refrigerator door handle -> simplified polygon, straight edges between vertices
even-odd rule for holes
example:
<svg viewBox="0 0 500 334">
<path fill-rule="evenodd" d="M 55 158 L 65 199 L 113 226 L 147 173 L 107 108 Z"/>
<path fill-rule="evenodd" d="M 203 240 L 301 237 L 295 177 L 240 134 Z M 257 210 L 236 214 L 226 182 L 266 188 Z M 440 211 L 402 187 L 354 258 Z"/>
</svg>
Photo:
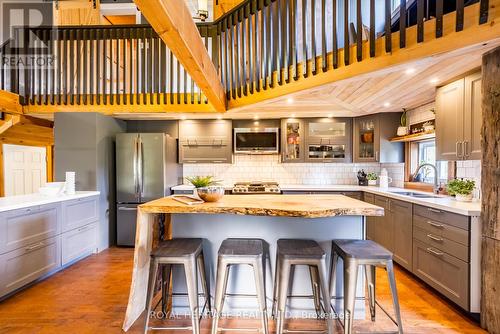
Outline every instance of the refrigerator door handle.
<svg viewBox="0 0 500 334">
<path fill-rule="evenodd" d="M 139 196 L 142 197 L 143 193 L 143 144 L 141 138 L 142 137 L 139 137 L 138 144 L 138 180 Z"/>
<path fill-rule="evenodd" d="M 121 211 L 137 211 L 137 208 L 133 207 L 135 208 L 129 207 L 118 207 L 118 210 Z"/>
<path fill-rule="evenodd" d="M 138 143 L 137 136 L 134 140 L 134 146 L 133 165 L 133 173 L 134 189 L 134 193 L 137 200 L 139 198 L 138 189 L 138 163 L 137 165 L 138 157 Z"/>
</svg>

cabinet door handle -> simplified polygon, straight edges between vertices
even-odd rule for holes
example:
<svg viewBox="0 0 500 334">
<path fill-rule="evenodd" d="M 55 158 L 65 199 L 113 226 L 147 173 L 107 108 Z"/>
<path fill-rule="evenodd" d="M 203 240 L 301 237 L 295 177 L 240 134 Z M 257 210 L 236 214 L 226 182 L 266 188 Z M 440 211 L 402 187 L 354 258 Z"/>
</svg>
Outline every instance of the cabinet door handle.
<svg viewBox="0 0 500 334">
<path fill-rule="evenodd" d="M 464 150 L 463 155 L 464 153 L 464 157 L 466 160 L 469 156 L 469 144 L 468 146 L 469 142 L 468 141 L 464 141 L 463 143 L 464 147 L 463 148 Z"/>
<path fill-rule="evenodd" d="M 426 249 L 428 253 L 438 256 L 441 256 L 445 254 L 442 252 L 435 251 L 435 250 L 429 247 L 429 248 Z"/>
<path fill-rule="evenodd" d="M 435 209 L 431 208 L 428 208 L 428 211 L 435 213 L 440 213 L 438 214 L 444 213 L 440 210 Z"/>
<path fill-rule="evenodd" d="M 379 159 L 379 151 L 376 151 L 375 154 L 375 159 L 378 163 Z"/>
<path fill-rule="evenodd" d="M 438 228 L 442 229 L 443 227 L 444 229 L 444 226 L 440 224 L 435 223 L 431 221 L 428 221 L 427 223 L 432 226 Z"/>
<path fill-rule="evenodd" d="M 444 239 L 437 237 L 431 234 L 428 234 L 427 237 L 435 241 L 441 242 L 445 240 Z"/>
<path fill-rule="evenodd" d="M 44 243 L 42 242 L 37 243 L 39 244 L 32 245 L 25 248 L 26 251 L 31 251 L 44 246 Z"/>
</svg>

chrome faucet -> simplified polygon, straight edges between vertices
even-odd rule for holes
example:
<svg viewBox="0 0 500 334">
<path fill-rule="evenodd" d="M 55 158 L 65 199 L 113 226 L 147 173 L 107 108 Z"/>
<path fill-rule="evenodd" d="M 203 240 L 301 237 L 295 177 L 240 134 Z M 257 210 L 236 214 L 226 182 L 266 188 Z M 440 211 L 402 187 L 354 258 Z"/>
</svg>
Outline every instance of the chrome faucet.
<svg viewBox="0 0 500 334">
<path fill-rule="evenodd" d="M 418 174 L 420 170 L 424 167 L 432 167 L 434 170 L 434 185 L 433 192 L 437 194 L 439 193 L 439 183 L 438 172 L 436 166 L 432 164 L 428 163 L 424 163 L 420 165 L 419 165 L 416 170 L 412 177 L 412 180 L 414 180 Z"/>
</svg>

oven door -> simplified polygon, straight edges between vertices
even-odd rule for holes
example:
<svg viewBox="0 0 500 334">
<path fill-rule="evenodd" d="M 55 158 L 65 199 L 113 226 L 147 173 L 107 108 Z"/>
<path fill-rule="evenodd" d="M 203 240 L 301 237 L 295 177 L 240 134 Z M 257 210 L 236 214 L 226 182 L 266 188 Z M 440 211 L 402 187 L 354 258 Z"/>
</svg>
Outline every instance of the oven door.
<svg viewBox="0 0 500 334">
<path fill-rule="evenodd" d="M 279 128 L 265 128 L 261 129 L 245 128 L 236 128 L 234 131 L 234 153 L 239 154 L 279 154 Z"/>
</svg>

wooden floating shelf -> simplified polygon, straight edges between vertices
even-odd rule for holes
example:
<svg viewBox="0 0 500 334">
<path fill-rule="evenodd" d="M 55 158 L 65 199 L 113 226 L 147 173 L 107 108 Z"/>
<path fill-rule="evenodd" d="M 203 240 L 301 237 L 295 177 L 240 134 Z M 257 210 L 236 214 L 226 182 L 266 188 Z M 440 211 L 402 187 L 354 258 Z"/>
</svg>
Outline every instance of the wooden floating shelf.
<svg viewBox="0 0 500 334">
<path fill-rule="evenodd" d="M 392 142 L 410 142 L 422 140 L 431 139 L 435 138 L 435 132 L 434 130 L 432 131 L 422 132 L 404 136 L 400 136 L 394 137 L 389 140 Z"/>
</svg>

